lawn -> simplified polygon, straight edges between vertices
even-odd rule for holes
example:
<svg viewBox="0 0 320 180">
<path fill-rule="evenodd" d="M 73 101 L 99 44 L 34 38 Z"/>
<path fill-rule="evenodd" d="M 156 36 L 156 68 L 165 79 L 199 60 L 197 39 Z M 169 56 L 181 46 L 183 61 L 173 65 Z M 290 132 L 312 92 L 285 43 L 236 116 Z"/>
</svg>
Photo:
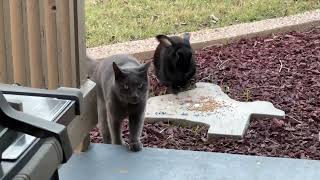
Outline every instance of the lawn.
<svg viewBox="0 0 320 180">
<path fill-rule="evenodd" d="M 87 46 L 92 47 L 133 40 L 149 38 L 161 33 L 166 34 L 170 34 L 179 33 L 187 31 L 196 31 L 201 29 L 221 27 L 234 24 L 290 15 L 314 9 L 320 8 L 320 0 L 156 0 L 86 0 L 86 30 Z"/>
</svg>

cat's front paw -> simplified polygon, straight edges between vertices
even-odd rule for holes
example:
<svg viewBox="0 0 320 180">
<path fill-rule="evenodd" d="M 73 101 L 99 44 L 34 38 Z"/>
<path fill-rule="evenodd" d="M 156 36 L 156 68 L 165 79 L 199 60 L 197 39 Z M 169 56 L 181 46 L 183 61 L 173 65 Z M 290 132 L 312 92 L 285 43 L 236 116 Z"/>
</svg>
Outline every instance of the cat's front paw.
<svg viewBox="0 0 320 180">
<path fill-rule="evenodd" d="M 128 147 L 129 145 L 129 150 L 135 152 L 141 151 L 143 147 L 143 144 L 139 141 L 140 142 L 129 143 L 129 144 Z"/>
</svg>

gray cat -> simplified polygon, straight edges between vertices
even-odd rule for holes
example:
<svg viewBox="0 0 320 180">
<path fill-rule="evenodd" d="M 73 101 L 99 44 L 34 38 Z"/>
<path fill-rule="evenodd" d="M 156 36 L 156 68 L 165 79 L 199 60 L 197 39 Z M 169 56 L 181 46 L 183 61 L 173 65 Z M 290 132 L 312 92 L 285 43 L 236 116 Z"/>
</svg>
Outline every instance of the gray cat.
<svg viewBox="0 0 320 180">
<path fill-rule="evenodd" d="M 123 55 L 113 55 L 98 62 L 89 58 L 88 76 L 96 83 L 97 87 L 98 120 L 98 125 L 103 138 L 104 143 L 120 144 L 124 145 L 125 143 L 122 139 L 121 126 L 123 119 L 127 117 L 129 118 L 129 133 L 130 133 L 128 146 L 131 151 L 140 151 L 143 146 L 140 140 L 143 126 L 146 102 L 148 97 L 149 83 L 147 72 L 151 62 L 144 64 L 140 64 L 137 59 L 131 56 L 122 54 Z"/>
</svg>

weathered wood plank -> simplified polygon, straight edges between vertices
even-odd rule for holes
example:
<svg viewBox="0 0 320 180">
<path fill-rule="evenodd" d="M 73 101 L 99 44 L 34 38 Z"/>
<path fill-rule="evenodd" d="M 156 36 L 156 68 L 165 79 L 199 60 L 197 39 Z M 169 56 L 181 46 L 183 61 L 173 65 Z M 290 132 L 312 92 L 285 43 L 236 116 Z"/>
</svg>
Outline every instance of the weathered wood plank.
<svg viewBox="0 0 320 180">
<path fill-rule="evenodd" d="M 5 31 L 4 18 L 5 16 L 3 7 L 3 3 L 1 0 L 0 5 L 0 82 L 2 83 L 6 83 L 7 81 L 7 80 L 6 59 L 5 41 Z"/>
<path fill-rule="evenodd" d="M 62 52 L 58 55 L 62 56 L 59 58 L 60 60 L 59 64 L 61 69 L 58 70 L 62 71 L 62 74 L 61 81 L 63 86 L 66 87 L 72 87 L 72 75 L 71 56 L 71 52 L 70 31 L 70 22 L 69 5 L 69 1 L 65 0 L 61 1 L 62 0 L 58 1 L 57 2 L 57 16 L 58 38 L 58 49 Z"/>
<path fill-rule="evenodd" d="M 79 36 L 76 36 L 76 42 L 77 40 L 76 47 L 76 54 L 80 55 L 79 56 L 78 58 L 79 64 L 79 78 L 81 83 L 82 83 L 86 81 L 87 68 L 86 70 L 86 42 L 85 33 L 86 35 L 85 28 L 85 8 L 84 10 L 85 5 L 85 1 L 83 0 L 74 0 L 77 4 L 76 8 L 77 10 L 77 17 L 75 17 L 76 25 L 75 27 L 77 28 L 75 31 L 75 33 Z"/>
<path fill-rule="evenodd" d="M 57 46 L 57 52 L 58 60 L 57 58 L 58 64 L 58 66 L 59 86 L 64 86 L 63 71 L 62 53 L 62 46 L 61 29 L 60 24 L 61 20 L 61 2 L 60 0 L 56 0 L 56 21 L 55 21 L 57 29 L 56 28 Z"/>
<path fill-rule="evenodd" d="M 45 32 L 46 44 L 47 64 L 48 84 L 48 89 L 55 89 L 59 87 L 59 76 L 58 71 L 59 73 L 58 64 L 58 56 L 57 51 L 58 53 L 57 44 L 57 37 L 56 16 L 56 1 L 54 0 L 46 0 L 48 1 L 44 1 L 45 24 Z"/>
<path fill-rule="evenodd" d="M 76 51 L 76 47 L 78 47 L 76 39 L 78 37 L 78 33 L 76 33 L 78 28 L 77 27 L 77 21 L 75 21 L 75 17 L 77 17 L 77 9 L 77 1 L 69 0 L 69 13 L 70 25 L 69 23 L 70 29 L 70 44 L 71 58 L 72 76 L 72 86 L 75 87 L 79 88 L 80 87 L 79 70 L 79 58 L 78 51 Z"/>
<path fill-rule="evenodd" d="M 14 82 L 13 73 L 13 66 L 12 55 L 11 30 L 11 25 L 10 8 L 9 1 L 11 0 L 3 0 L 3 12 L 5 16 L 3 16 L 8 18 L 4 18 L 4 24 L 5 28 L 4 33 L 5 31 L 5 37 L 6 61 L 7 79 L 7 83 L 12 83 Z"/>
<path fill-rule="evenodd" d="M 25 60 L 24 43 L 23 45 L 24 40 L 23 29 L 21 26 L 23 24 L 22 11 L 22 4 L 21 0 L 10 0 L 9 2 L 10 10 L 11 24 L 10 22 L 11 28 L 12 57 L 13 65 L 13 72 L 14 82 L 23 85 L 27 85 Z"/>
<path fill-rule="evenodd" d="M 37 88 L 43 88 L 44 86 L 44 77 L 42 69 L 42 62 L 41 57 L 42 59 L 41 40 L 40 22 L 39 9 L 39 0 L 30 0 L 26 1 L 27 8 L 27 12 L 28 38 L 29 54 L 30 66 L 31 86 Z"/>
<path fill-rule="evenodd" d="M 73 30 L 74 32 L 74 38 L 73 40 L 71 36 L 71 42 L 74 42 L 75 50 L 74 48 L 75 59 L 74 63 L 72 65 L 75 72 L 73 75 L 75 75 L 74 79 L 76 79 L 76 86 L 78 86 L 86 80 L 86 67 L 85 63 L 86 53 L 85 32 L 85 26 L 84 21 L 85 17 L 84 10 L 84 0 L 73 0 L 73 16 L 70 18 L 73 18 L 73 28 L 71 26 L 71 31 Z M 82 152 L 87 150 L 90 143 L 90 137 L 88 133 L 82 140 L 75 150 L 76 153 Z M 93 109 L 94 112 L 97 109 Z M 96 104 L 93 105 L 96 107 Z M 71 0 L 70 3 L 72 2 Z M 71 10 L 71 5 L 70 8 Z"/>
<path fill-rule="evenodd" d="M 39 68 L 42 68 L 42 72 L 44 80 L 44 87 L 48 87 L 48 72 L 47 55 L 46 37 L 46 24 L 45 20 L 46 20 L 45 16 L 45 12 L 44 8 L 45 4 L 45 1 L 43 1 L 39 0 L 39 7 L 40 25 L 40 40 L 41 46 L 41 60 L 42 66 Z"/>
<path fill-rule="evenodd" d="M 20 42 L 23 44 L 24 48 L 23 47 L 24 52 L 24 56 L 25 72 L 26 78 L 25 76 L 26 82 L 26 86 L 30 87 L 31 85 L 31 78 L 30 65 L 29 48 L 29 41 L 28 32 L 27 9 L 27 1 L 23 0 L 21 0 L 22 19 L 22 23 L 21 28 L 23 32 L 23 42 Z"/>
</svg>

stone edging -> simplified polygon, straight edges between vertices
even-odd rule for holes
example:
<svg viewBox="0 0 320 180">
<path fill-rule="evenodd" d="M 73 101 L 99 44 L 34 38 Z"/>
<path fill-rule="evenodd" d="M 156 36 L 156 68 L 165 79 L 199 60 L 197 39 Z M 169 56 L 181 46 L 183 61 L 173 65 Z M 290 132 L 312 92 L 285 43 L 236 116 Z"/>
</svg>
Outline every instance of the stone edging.
<svg viewBox="0 0 320 180">
<path fill-rule="evenodd" d="M 248 38 L 252 37 L 270 35 L 268 34 L 286 32 L 294 30 L 302 30 L 317 26 L 320 26 L 320 10 L 310 11 L 296 15 L 278 18 L 264 20 L 250 23 L 246 23 L 229 26 L 220 28 L 197 31 L 198 32 L 191 32 L 191 43 L 194 49 L 198 49 L 215 44 L 223 44 L 238 40 L 242 38 Z M 152 58 L 155 48 L 158 43 L 154 38 L 149 38 L 149 39 L 133 41 L 109 45 L 100 47 L 90 48 L 87 49 L 87 53 L 92 57 L 98 59 L 106 57 L 110 55 L 121 53 L 126 53 L 131 54 L 141 60 L 150 59 Z"/>
</svg>

